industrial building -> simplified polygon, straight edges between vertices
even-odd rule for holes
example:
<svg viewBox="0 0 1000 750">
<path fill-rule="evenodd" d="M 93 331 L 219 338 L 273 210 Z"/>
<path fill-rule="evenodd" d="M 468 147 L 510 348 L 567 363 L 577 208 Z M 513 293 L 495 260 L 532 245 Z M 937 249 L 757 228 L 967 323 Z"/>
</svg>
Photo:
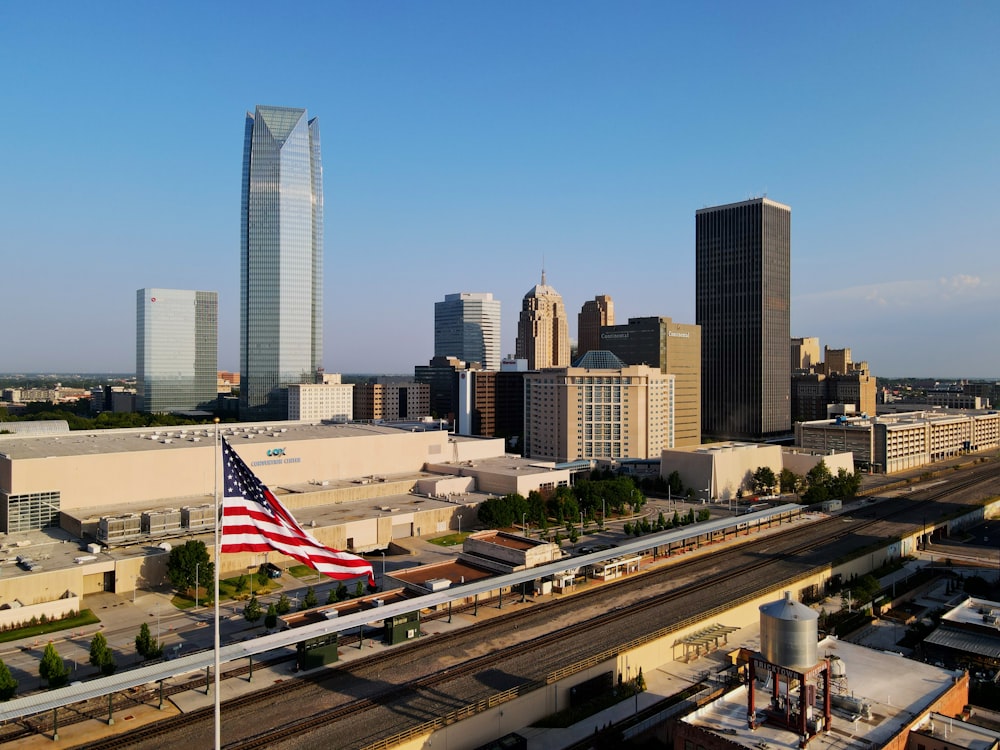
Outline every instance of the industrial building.
<svg viewBox="0 0 1000 750">
<path fill-rule="evenodd" d="M 819 452 L 853 452 L 855 463 L 862 468 L 889 474 L 921 467 L 940 460 L 959 455 L 994 450 L 1000 445 L 1000 413 L 993 411 L 936 410 L 854 417 L 845 415 L 830 419 L 795 423 L 795 446 Z"/>
</svg>

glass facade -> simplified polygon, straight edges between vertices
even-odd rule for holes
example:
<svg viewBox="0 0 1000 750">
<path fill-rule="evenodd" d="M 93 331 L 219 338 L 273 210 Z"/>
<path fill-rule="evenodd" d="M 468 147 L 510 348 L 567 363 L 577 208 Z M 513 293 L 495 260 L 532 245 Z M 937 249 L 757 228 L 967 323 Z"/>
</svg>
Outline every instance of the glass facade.
<svg viewBox="0 0 1000 750">
<path fill-rule="evenodd" d="M 287 417 L 287 392 L 280 387 L 287 384 L 316 382 L 322 363 L 322 296 L 323 200 L 319 118 L 309 120 L 305 109 L 259 106 L 246 116 L 241 209 L 241 267 L 240 308 L 241 364 L 240 411 L 242 419 L 271 419 Z"/>
<path fill-rule="evenodd" d="M 501 350 L 501 303 L 490 293 L 458 293 L 446 295 L 444 301 L 435 303 L 434 356 L 454 356 L 466 362 L 479 362 L 484 369 L 495 371 L 500 370 Z"/>
<path fill-rule="evenodd" d="M 790 320 L 790 207 L 763 198 L 696 211 L 696 323 L 702 327 L 702 426 L 705 437 L 757 440 L 791 433 L 790 379 L 791 375 Z"/>
<path fill-rule="evenodd" d="M 218 298 L 216 292 L 146 288 L 137 291 L 137 339 L 136 343 L 137 405 L 138 410 L 159 413 L 198 410 L 214 410 L 217 394 L 217 329 Z"/>
</svg>

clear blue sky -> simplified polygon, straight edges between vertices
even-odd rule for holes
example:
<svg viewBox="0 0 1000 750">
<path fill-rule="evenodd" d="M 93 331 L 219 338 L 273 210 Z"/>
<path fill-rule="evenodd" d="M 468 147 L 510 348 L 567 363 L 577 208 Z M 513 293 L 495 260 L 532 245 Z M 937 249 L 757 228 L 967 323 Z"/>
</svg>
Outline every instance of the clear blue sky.
<svg viewBox="0 0 1000 750">
<path fill-rule="evenodd" d="M 503 350 L 513 352 L 521 298 L 539 279 L 542 264 L 568 306 L 573 337 L 580 305 L 597 294 L 612 294 L 618 319 L 651 314 L 694 323 L 694 211 L 764 193 L 792 207 L 792 336 L 819 336 L 822 344 L 850 348 L 880 376 L 1000 377 L 1000 4 L 993 2 L 572 2 L 75 3 L 0 3 L 0 65 L 4 79 L 0 126 L 0 265 L 4 320 L 0 341 L 0 371 L 134 371 L 135 290 L 145 286 L 217 290 L 220 298 L 220 369 L 238 369 L 238 224 L 244 115 L 257 104 L 305 107 L 321 121 L 326 196 L 325 361 L 327 372 L 410 372 L 433 354 L 433 303 L 449 292 L 490 291 L 503 302 Z"/>
</svg>

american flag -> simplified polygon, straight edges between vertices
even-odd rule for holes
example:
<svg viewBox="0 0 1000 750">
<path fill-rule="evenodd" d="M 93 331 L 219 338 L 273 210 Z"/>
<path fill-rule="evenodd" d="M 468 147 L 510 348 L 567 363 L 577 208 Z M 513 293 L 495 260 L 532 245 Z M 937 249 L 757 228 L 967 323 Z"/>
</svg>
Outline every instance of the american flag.
<svg viewBox="0 0 1000 750">
<path fill-rule="evenodd" d="M 334 579 L 341 580 L 367 575 L 370 585 L 374 585 L 372 565 L 361 557 L 326 547 L 304 531 L 268 488 L 253 473 L 224 438 L 221 439 L 224 479 L 223 513 L 221 533 L 221 553 L 278 551 Z"/>
</svg>

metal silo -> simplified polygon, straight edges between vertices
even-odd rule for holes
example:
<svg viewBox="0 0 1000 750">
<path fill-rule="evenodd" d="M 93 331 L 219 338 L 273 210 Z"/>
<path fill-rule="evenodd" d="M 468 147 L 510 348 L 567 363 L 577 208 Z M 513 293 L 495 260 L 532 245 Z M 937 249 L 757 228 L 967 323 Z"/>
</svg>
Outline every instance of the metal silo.
<svg viewBox="0 0 1000 750">
<path fill-rule="evenodd" d="M 773 664 L 799 671 L 807 670 L 817 664 L 818 620 L 818 613 L 791 598 L 791 592 L 785 592 L 784 599 L 760 606 L 761 652 L 766 660 Z"/>
</svg>

